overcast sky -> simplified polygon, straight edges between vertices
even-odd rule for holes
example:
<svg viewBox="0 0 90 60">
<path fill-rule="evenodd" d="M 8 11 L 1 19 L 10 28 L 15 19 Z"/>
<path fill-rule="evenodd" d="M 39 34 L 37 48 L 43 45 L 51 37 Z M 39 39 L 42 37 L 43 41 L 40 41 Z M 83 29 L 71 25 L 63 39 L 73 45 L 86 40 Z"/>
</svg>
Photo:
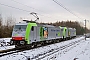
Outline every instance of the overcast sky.
<svg viewBox="0 0 90 60">
<path fill-rule="evenodd" d="M 35 18 L 31 15 L 29 14 L 32 12 L 36 12 L 40 19 L 39 22 L 52 22 L 69 20 L 75 21 L 84 22 L 84 19 L 90 20 L 90 0 L 56 0 L 71 11 L 78 16 L 78 17 L 75 16 L 69 12 L 65 10 L 65 9 L 58 5 L 52 0 L 0 0 L 0 15 L 1 13 L 3 18 L 4 16 L 4 18 L 12 16 L 12 17 L 16 18 L 16 20 L 17 22 L 22 20 L 23 19 L 35 20 L 37 18 Z M 87 23 L 87 27 L 90 28 L 90 21 L 88 22 Z M 11 6 L 16 8 L 7 7 L 6 5 Z M 80 17 L 82 19 L 77 18 Z M 20 9 L 15 9 L 18 8 Z M 18 10 L 21 9 L 23 10 Z M 25 10 L 27 11 L 22 11 Z M 5 5 L 2 5 L 3 4 Z"/>
</svg>

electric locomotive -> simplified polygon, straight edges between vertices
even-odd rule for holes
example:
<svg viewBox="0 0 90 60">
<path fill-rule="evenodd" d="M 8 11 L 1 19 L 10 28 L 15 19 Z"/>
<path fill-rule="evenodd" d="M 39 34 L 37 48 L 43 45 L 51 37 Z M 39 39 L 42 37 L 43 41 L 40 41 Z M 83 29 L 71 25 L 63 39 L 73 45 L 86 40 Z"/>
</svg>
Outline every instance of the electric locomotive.
<svg viewBox="0 0 90 60">
<path fill-rule="evenodd" d="M 43 44 L 56 42 L 59 41 L 59 42 L 63 40 L 63 39 L 72 38 L 70 37 L 75 37 L 76 35 L 76 29 L 64 27 L 56 26 L 41 24 L 39 24 L 35 22 L 31 21 L 27 21 L 27 23 L 18 23 L 14 26 L 12 34 L 11 44 L 14 44 L 16 46 L 21 46 L 25 45 L 23 46 L 28 45 L 37 45 L 38 43 L 42 44 L 43 42 Z"/>
</svg>

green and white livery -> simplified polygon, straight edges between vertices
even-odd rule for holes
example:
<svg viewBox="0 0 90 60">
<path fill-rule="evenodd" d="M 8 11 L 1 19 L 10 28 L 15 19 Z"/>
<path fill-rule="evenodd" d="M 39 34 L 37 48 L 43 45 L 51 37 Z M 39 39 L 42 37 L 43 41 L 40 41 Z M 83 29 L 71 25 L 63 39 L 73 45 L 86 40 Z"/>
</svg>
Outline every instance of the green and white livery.
<svg viewBox="0 0 90 60">
<path fill-rule="evenodd" d="M 53 42 L 52 43 L 56 41 L 56 40 L 60 40 L 61 41 L 63 39 L 70 38 L 76 36 L 76 29 L 64 27 L 56 26 L 51 25 L 39 24 L 35 22 L 30 22 L 26 23 L 18 23 L 14 26 L 12 34 L 11 44 L 14 44 L 18 46 L 25 45 L 30 45 L 35 44 L 35 45 L 39 43 L 42 43 L 40 44 L 44 43 L 44 44 L 49 42 Z"/>
</svg>

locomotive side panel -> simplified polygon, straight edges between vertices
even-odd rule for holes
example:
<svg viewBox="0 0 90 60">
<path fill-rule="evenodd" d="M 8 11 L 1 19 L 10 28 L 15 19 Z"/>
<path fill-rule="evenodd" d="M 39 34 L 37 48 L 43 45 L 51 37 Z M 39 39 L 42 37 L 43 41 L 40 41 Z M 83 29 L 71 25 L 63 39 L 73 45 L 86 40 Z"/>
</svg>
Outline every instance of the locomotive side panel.
<svg viewBox="0 0 90 60">
<path fill-rule="evenodd" d="M 40 27 L 38 25 L 36 28 L 36 41 L 42 41 L 40 38 Z"/>
<path fill-rule="evenodd" d="M 70 38 L 72 38 L 76 36 L 76 29 L 74 28 L 69 28 L 70 34 Z"/>
<path fill-rule="evenodd" d="M 51 39 L 55 39 L 55 28 L 53 27 L 49 27 L 48 30 L 49 41 Z"/>
<path fill-rule="evenodd" d="M 70 37 L 68 35 L 68 28 L 66 26 L 66 38 Z"/>
<path fill-rule="evenodd" d="M 59 27 L 56 27 L 56 39 L 60 39 L 61 37 L 61 31 Z"/>
</svg>

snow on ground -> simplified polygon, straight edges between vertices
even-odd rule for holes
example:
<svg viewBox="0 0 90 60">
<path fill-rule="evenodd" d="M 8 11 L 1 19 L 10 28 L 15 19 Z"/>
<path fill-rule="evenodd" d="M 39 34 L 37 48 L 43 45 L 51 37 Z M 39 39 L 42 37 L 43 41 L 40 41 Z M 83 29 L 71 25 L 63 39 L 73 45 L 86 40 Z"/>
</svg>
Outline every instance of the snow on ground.
<svg viewBox="0 0 90 60">
<path fill-rule="evenodd" d="M 90 38 L 87 38 L 86 42 L 84 39 L 80 44 L 79 44 L 74 47 L 74 48 L 67 52 L 63 55 L 61 57 L 59 56 L 58 55 L 56 60 L 62 60 L 60 59 L 65 60 L 74 60 L 74 58 L 78 58 L 75 60 L 90 60 Z"/>
<path fill-rule="evenodd" d="M 11 38 L 1 38 L 0 41 L 0 46 L 9 45 L 11 45 L 9 43 Z"/>
<path fill-rule="evenodd" d="M 28 56 L 30 58 L 32 58 L 38 55 L 48 52 L 49 50 L 59 48 L 61 46 L 63 46 L 75 41 L 82 40 L 78 43 L 77 43 L 74 45 L 70 47 L 66 48 L 63 50 L 61 50 L 57 52 L 42 59 L 40 60 L 74 60 L 74 58 L 78 58 L 75 60 L 90 60 L 90 38 L 87 38 L 86 42 L 84 39 L 84 37 L 80 37 L 75 39 L 74 39 L 67 41 L 66 41 L 59 43 L 54 44 L 42 47 L 34 49 L 28 50 L 21 52 L 17 53 L 13 53 L 13 54 L 1 57 L 0 56 L 0 60 L 13 60 L 11 59 L 16 60 L 27 60 Z M 41 55 L 40 57 L 42 57 Z"/>
<path fill-rule="evenodd" d="M 14 48 L 16 46 L 10 46 L 9 42 L 10 44 L 10 39 L 12 38 L 1 38 L 0 41 L 0 50 L 4 50 Z"/>
<path fill-rule="evenodd" d="M 14 44 L 13 46 L 4 46 L 0 47 L 0 51 L 3 50 L 14 48 L 15 48 Z"/>
</svg>

